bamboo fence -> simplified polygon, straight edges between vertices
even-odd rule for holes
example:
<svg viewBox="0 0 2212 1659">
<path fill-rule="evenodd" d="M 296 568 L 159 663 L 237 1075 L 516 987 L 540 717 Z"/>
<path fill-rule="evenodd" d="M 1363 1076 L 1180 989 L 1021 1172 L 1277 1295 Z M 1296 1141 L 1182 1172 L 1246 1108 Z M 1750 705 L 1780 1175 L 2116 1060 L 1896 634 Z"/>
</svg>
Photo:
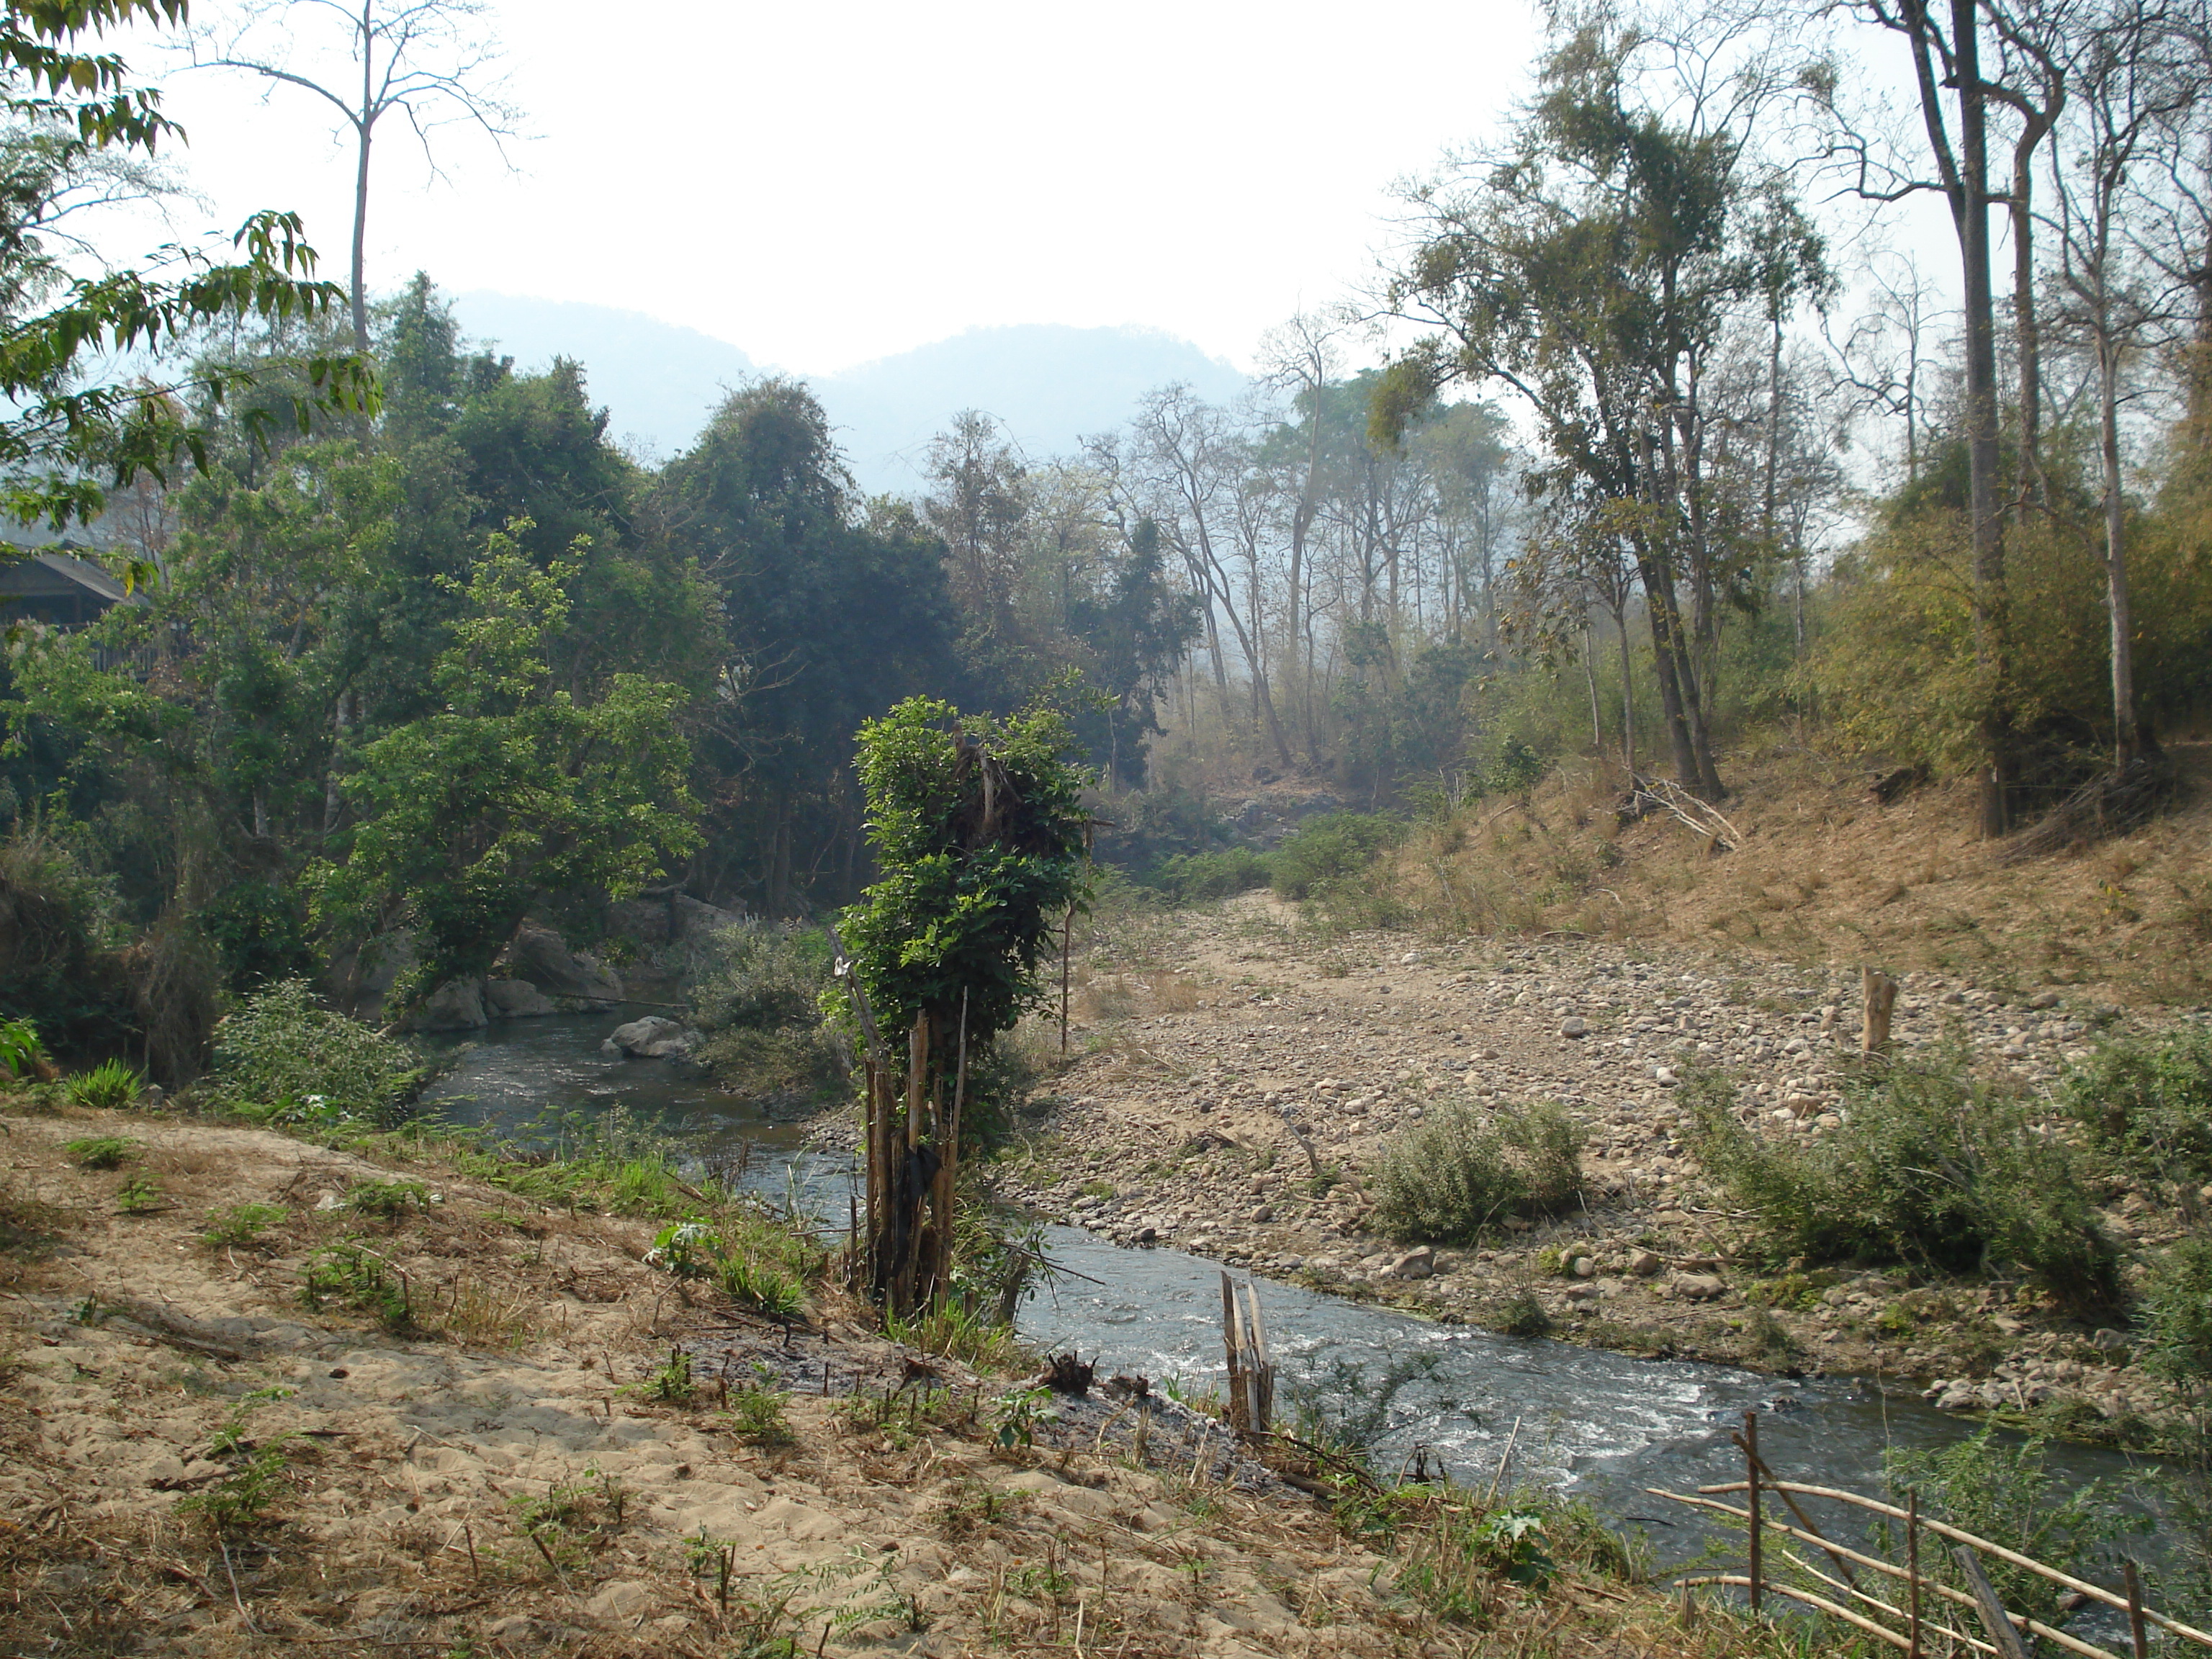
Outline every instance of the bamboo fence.
<svg viewBox="0 0 2212 1659">
<path fill-rule="evenodd" d="M 1814 1609 L 1919 1659 L 1986 1654 L 1999 1659 L 2027 1659 L 2031 1636 L 2084 1659 L 2148 1659 L 2154 1630 L 2181 1644 L 2212 1649 L 2212 1635 L 2144 1605 L 2136 1563 L 2124 1561 L 2118 1590 L 2094 1583 L 1949 1524 L 1922 1516 L 1916 1491 L 1902 1507 L 1837 1487 L 1779 1480 L 1759 1453 L 1757 1413 L 1746 1412 L 1743 1429 L 1730 1437 L 1745 1455 L 1744 1480 L 1698 1487 L 1695 1495 L 1647 1487 L 1651 1495 L 1744 1522 L 1747 1535 L 1747 1571 L 1686 1576 L 1675 1582 L 1692 1614 L 1695 1588 L 1717 1585 L 1743 1589 L 1755 1617 L 1769 1595 L 1778 1595 Z M 2094 1602 L 2125 1615 L 2130 1655 L 2123 1655 L 2003 1606 L 1982 1564 L 1985 1557 L 2041 1577 L 2077 1597 L 2077 1606 Z M 1815 1524 L 1799 1499 L 1820 1500 L 1904 1525 L 1904 1565 L 1832 1540 Z M 1946 1551 L 1966 1589 L 1923 1569 L 1925 1539 Z M 1776 1575 L 1766 1560 L 1770 1541 L 1781 1552 L 1787 1577 Z M 1783 1521 L 1766 1504 L 1771 1496 L 1791 1518 Z M 1741 1507 L 1718 1500 L 1740 1492 Z M 1876 1591 L 1891 1580 L 1887 1597 Z"/>
</svg>

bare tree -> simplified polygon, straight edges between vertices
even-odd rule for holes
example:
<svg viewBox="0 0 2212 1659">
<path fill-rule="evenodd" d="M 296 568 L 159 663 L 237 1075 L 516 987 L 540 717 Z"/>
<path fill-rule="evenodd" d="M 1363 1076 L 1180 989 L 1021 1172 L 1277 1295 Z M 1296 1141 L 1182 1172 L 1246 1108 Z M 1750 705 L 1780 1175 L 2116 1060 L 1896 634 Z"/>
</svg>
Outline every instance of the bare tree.
<svg viewBox="0 0 2212 1659">
<path fill-rule="evenodd" d="M 2212 97 L 2212 16 L 2202 0 L 2116 0 L 2077 42 L 2069 65 L 2080 113 L 2052 163 L 2059 280 L 2064 296 L 2057 323 L 2087 344 L 2094 357 L 2102 491 L 2102 557 L 2106 574 L 2116 773 L 2156 748 L 2137 715 L 2135 696 L 2120 414 L 2130 360 L 2169 341 L 2185 326 L 2193 299 L 2193 267 L 2203 257 L 2202 228 L 2173 210 L 2193 203 L 2194 191 L 2162 191 L 2197 165 L 2207 137 L 2199 121 Z"/>
<path fill-rule="evenodd" d="M 506 79 L 496 69 L 501 50 L 488 32 L 489 6 L 478 0 L 244 0 L 226 22 L 195 28 L 188 39 L 193 67 L 241 71 L 313 94 L 336 111 L 355 139 L 356 165 L 349 299 L 357 351 L 369 346 L 365 282 L 365 245 L 373 143 L 379 124 L 395 111 L 404 116 L 434 177 L 441 177 L 432 136 L 445 125 L 473 125 L 490 139 L 505 160 L 505 142 L 517 136 L 520 111 L 502 98 Z M 346 79 L 339 79 L 339 58 L 346 64 Z"/>
</svg>

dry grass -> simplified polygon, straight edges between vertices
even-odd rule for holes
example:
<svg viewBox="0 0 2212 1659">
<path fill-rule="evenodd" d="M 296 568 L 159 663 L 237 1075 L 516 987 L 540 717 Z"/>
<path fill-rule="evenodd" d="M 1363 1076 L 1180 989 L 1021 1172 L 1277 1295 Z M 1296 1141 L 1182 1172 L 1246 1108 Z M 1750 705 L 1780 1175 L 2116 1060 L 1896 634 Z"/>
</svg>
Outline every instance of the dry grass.
<svg viewBox="0 0 2212 1659">
<path fill-rule="evenodd" d="M 1869 798 L 1860 774 L 1800 751 L 1738 758 L 1726 769 L 1738 788 L 1724 809 L 1745 844 L 1723 854 L 1672 818 L 1617 825 L 1610 785 L 1585 770 L 1553 778 L 1527 803 L 1485 803 L 1447 823 L 1419 825 L 1392 860 L 1337 902 L 1340 921 L 1410 927 L 1437 934 L 1565 932 L 1613 939 L 1717 944 L 1804 961 L 1876 961 L 1892 968 L 1965 973 L 1996 988 L 2058 984 L 2128 1003 L 2195 1003 L 2212 992 L 2212 744 L 2179 748 L 2184 795 L 2177 811 L 2131 836 L 2080 852 L 2006 867 L 1973 833 L 1969 785 L 1926 787 L 1884 808 Z"/>
</svg>

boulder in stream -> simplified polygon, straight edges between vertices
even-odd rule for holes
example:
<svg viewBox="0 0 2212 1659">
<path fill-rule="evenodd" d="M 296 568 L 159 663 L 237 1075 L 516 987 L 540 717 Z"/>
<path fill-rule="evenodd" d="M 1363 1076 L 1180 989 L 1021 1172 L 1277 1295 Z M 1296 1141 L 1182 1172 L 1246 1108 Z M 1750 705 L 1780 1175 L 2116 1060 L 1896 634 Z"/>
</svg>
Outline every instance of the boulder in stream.
<svg viewBox="0 0 2212 1659">
<path fill-rule="evenodd" d="M 526 981 L 551 999 L 573 999 L 600 1010 L 609 1009 L 623 999 L 623 987 L 619 976 L 586 952 L 572 951 L 556 932 L 540 924 L 526 921 L 519 927 L 498 963 L 504 977 Z"/>
<path fill-rule="evenodd" d="M 485 981 L 480 978 L 463 977 L 447 981 L 433 991 L 410 1023 L 413 1030 L 426 1031 L 477 1030 L 489 1024 L 484 997 Z"/>
<path fill-rule="evenodd" d="M 559 1012 L 557 1005 L 534 985 L 521 979 L 490 979 L 484 983 L 485 1011 L 494 1018 L 510 1018 L 549 1016 Z"/>
<path fill-rule="evenodd" d="M 601 1045 L 603 1054 L 629 1059 L 680 1059 L 687 1057 L 699 1034 L 664 1016 L 650 1015 L 617 1027 Z"/>
</svg>

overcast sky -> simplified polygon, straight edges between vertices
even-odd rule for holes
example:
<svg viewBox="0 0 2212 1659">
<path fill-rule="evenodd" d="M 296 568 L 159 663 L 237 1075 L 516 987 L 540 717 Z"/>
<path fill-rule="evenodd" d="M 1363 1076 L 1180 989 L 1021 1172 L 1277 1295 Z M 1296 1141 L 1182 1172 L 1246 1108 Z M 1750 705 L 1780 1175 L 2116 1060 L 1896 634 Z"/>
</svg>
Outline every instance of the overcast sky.
<svg viewBox="0 0 2212 1659">
<path fill-rule="evenodd" d="M 448 289 L 486 289 L 631 308 L 706 331 L 777 367 L 821 374 L 988 324 L 1031 322 L 1158 326 L 1243 365 L 1267 327 L 1365 280 L 1389 236 L 1393 180 L 1431 167 L 1444 147 L 1489 134 L 1520 90 L 1536 36 L 1532 12 L 1518 1 L 1410 0 L 1380 12 L 1285 0 L 1133 0 L 1115 8 L 963 1 L 932 7 L 840 0 L 793 7 L 675 0 L 630 9 L 569 0 L 502 0 L 483 21 L 505 45 L 510 95 L 532 138 L 510 146 L 511 174 L 486 141 L 457 128 L 438 140 L 447 183 L 433 182 L 398 116 L 380 128 L 369 234 L 370 286 L 389 290 L 420 265 Z M 226 224 L 259 205 L 301 208 L 331 276 L 343 276 L 353 154 L 311 96 L 202 71 L 170 77 L 171 109 L 192 132 L 184 169 Z"/>
</svg>

